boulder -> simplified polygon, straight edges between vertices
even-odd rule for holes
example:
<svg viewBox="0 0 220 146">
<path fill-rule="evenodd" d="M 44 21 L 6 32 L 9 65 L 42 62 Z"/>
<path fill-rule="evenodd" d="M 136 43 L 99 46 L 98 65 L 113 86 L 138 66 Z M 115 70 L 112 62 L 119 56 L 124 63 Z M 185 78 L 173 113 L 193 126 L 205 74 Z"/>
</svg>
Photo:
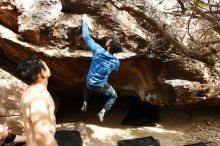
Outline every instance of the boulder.
<svg viewBox="0 0 220 146">
<path fill-rule="evenodd" d="M 27 86 L 26 84 L 11 74 L 6 71 L 2 69 L 0 69 L 0 79 L 1 77 L 0 84 L 0 107 L 1 105 L 0 114 L 0 122 L 1 124 L 5 124 L 9 126 L 9 129 L 12 129 L 12 132 L 15 133 L 20 134 L 22 129 L 22 125 L 20 109 L 20 100 L 22 92 Z"/>
<path fill-rule="evenodd" d="M 18 1 L 5 0 L 0 6 L 0 13 L 5 14 L 0 16 L 0 54 L 6 62 L 10 61 L 16 66 L 20 61 L 29 56 L 36 55 L 45 60 L 51 70 L 52 74 L 49 86 L 50 90 L 56 92 L 64 92 L 67 90 L 74 90 L 77 96 L 82 96 L 83 89 L 91 60 L 92 53 L 83 41 L 81 33 L 81 22 L 82 14 L 88 14 L 89 18 L 91 35 L 97 43 L 103 45 L 106 39 L 113 35 L 117 35 L 121 41 L 123 46 L 123 52 L 116 54 L 121 61 L 121 64 L 119 72 L 111 76 L 109 81 L 116 89 L 119 95 L 124 96 L 129 95 L 138 96 L 144 101 L 159 105 L 192 104 L 207 101 L 208 104 L 214 98 L 216 103 L 219 103 L 219 79 L 217 69 L 213 67 L 219 56 L 218 51 L 208 51 L 208 48 L 204 46 L 197 50 L 191 49 L 196 44 L 191 45 L 190 37 L 183 28 L 187 26 L 186 19 L 189 17 L 174 17 L 167 8 L 176 6 L 176 3 L 164 3 L 163 7 L 152 9 L 152 4 L 140 0 L 132 1 L 128 1 L 104 0 L 100 1 L 62 0 L 42 0 L 36 1 L 32 0 Z M 198 27 L 192 27 L 190 31 L 197 32 Z M 200 27 L 207 21 L 198 22 Z M 196 21 L 195 17 L 192 21 Z M 213 45 L 209 47 L 217 47 Z"/>
</svg>

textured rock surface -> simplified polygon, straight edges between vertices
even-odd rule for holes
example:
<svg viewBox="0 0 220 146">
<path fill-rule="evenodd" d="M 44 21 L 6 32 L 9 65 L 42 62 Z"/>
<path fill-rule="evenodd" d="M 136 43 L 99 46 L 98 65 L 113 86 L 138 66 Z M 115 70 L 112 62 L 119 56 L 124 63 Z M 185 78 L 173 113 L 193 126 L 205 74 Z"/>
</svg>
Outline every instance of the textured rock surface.
<svg viewBox="0 0 220 146">
<path fill-rule="evenodd" d="M 119 72 L 112 75 L 109 81 L 116 88 L 118 93 L 122 96 L 133 95 L 138 96 L 144 101 L 161 106 L 168 105 L 194 104 L 202 101 L 206 104 L 219 104 L 220 84 L 218 75 L 220 66 L 216 64 L 217 68 L 213 69 L 213 65 L 219 56 L 219 51 L 213 54 L 209 54 L 209 47 L 205 50 L 195 50 L 199 53 L 204 53 L 202 57 L 190 54 L 189 56 L 184 55 L 180 49 L 176 48 L 165 38 L 147 21 L 140 16 L 131 12 L 127 9 L 121 10 L 109 0 L 39 0 L 0 0 L 0 66 L 11 73 L 16 75 L 16 65 L 27 56 L 36 55 L 45 60 L 52 72 L 52 76 L 49 82 L 49 87 L 50 91 L 61 93 L 70 90 L 76 93 L 72 96 L 82 96 L 84 86 L 91 59 L 91 53 L 84 43 L 81 34 L 81 16 L 85 13 L 89 15 L 90 23 L 91 35 L 98 43 L 103 44 L 107 37 L 116 34 L 120 39 L 124 48 L 123 52 L 117 54 L 121 61 L 121 66 Z M 183 44 L 192 49 L 193 45 L 189 35 L 186 33 L 187 17 L 175 17 L 169 14 L 172 7 L 176 5 L 176 1 L 172 1 L 164 3 L 163 7 L 158 6 L 158 1 L 148 0 L 137 0 L 133 1 L 123 0 L 123 2 L 132 4 L 145 11 L 147 15 L 155 18 L 163 29 L 168 30 L 174 35 L 176 40 L 181 40 Z M 15 132 L 21 133 L 20 116 L 18 108 L 19 98 L 22 90 L 27 86 L 5 71 L 0 70 L 0 101 L 1 107 L 0 114 L 0 123 L 6 123 L 13 128 Z M 84 142 L 89 144 L 89 138 L 92 132 L 80 123 L 75 127 L 81 132 Z M 193 25 L 189 31 L 197 38 L 200 33 L 199 28 Z M 202 21 L 198 24 L 201 26 L 208 22 Z"/>
<path fill-rule="evenodd" d="M 219 78 L 213 69 L 210 63 L 217 59 L 215 55 L 207 56 L 198 60 L 184 55 L 151 26 L 152 25 L 136 15 L 132 14 L 128 9 L 121 10 L 114 4 L 110 1 L 106 0 L 99 1 L 63 0 L 41 0 L 37 1 L 33 0 L 27 0 L 23 1 L 19 0 L 14 1 L 8 0 L 3 0 L 0 7 L 0 55 L 8 61 L 12 62 L 15 66 L 18 62 L 26 57 L 34 54 L 39 56 L 47 62 L 52 72 L 52 77 L 50 81 L 50 90 L 62 92 L 68 89 L 81 89 L 75 91 L 81 96 L 91 58 L 91 53 L 83 42 L 81 34 L 81 15 L 85 13 L 89 15 L 90 21 L 91 35 L 98 43 L 103 44 L 107 37 L 116 34 L 121 39 L 124 50 L 122 53 L 117 54 L 121 60 L 121 67 L 118 73 L 112 76 L 110 80 L 120 95 L 138 95 L 142 100 L 161 105 L 166 105 L 196 103 L 201 100 L 207 100 L 212 98 L 219 99 Z M 147 14 L 152 17 L 170 27 L 171 32 L 176 36 L 183 37 L 183 33 L 179 29 L 185 26 L 184 19 L 175 19 L 168 15 L 162 15 L 160 11 L 152 8 L 149 3 L 137 0 L 131 2 L 141 9 L 145 9 Z M 187 40 L 187 34 L 181 40 Z M 183 41 L 187 46 L 191 42 Z M 144 4 L 144 8 L 139 4 Z M 130 1 L 123 2 L 131 3 Z"/>
<path fill-rule="evenodd" d="M 16 133 L 21 131 L 22 124 L 21 119 L 21 115 L 19 110 L 19 106 L 21 94 L 24 89 L 27 85 L 9 73 L 1 69 L 0 70 L 0 79 L 1 77 L 0 84 L 0 105 L 1 109 L 0 110 L 0 123 L 2 123 L 7 124 L 12 131 Z"/>
</svg>

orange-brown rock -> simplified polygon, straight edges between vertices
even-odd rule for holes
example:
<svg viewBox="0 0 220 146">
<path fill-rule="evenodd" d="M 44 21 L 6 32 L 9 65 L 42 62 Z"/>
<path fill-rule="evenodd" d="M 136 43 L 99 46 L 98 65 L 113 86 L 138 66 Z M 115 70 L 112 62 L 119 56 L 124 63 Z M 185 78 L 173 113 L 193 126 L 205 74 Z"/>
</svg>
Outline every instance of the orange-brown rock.
<svg viewBox="0 0 220 146">
<path fill-rule="evenodd" d="M 155 27 L 143 20 L 143 17 L 138 17 L 138 13 L 134 15 L 127 9 L 122 10 L 119 5 L 107 0 L 102 1 L 58 0 L 42 0 L 36 1 L 32 0 L 28 0 L 12 2 L 9 0 L 4 0 L 4 3 L 0 5 L 0 39 L 0 54 L 5 61 L 10 61 L 15 66 L 23 59 L 31 55 L 37 55 L 47 62 L 51 70 L 52 74 L 49 87 L 53 91 L 61 92 L 69 89 L 74 90 L 81 97 L 91 59 L 91 53 L 82 40 L 81 31 L 81 17 L 83 13 L 88 13 L 90 21 L 91 34 L 95 41 L 102 44 L 106 38 L 114 34 L 118 35 L 122 42 L 124 51 L 118 54 L 121 61 L 121 66 L 119 72 L 113 75 L 109 80 L 117 90 L 120 96 L 129 95 L 137 95 L 144 101 L 159 105 L 167 105 L 196 103 L 202 100 L 209 101 L 209 99 L 219 99 L 219 78 L 212 67 L 213 63 L 216 59 L 216 55 L 205 56 L 197 60 L 196 56 L 187 56 L 176 48 L 171 41 L 156 31 Z M 182 35 L 178 33 L 185 23 L 179 22 L 180 27 L 172 24 L 175 35 Z M 147 11 L 149 16 L 155 17 L 155 20 L 160 19 L 156 15 L 160 13 Z M 165 22 L 170 21 L 170 17 L 161 15 L 161 19 Z M 9 8 L 12 4 L 14 9 Z M 189 42 L 182 42 L 188 45 Z M 171 21 L 181 21 L 179 19 Z M 12 20 L 8 19 L 11 15 Z"/>
</svg>

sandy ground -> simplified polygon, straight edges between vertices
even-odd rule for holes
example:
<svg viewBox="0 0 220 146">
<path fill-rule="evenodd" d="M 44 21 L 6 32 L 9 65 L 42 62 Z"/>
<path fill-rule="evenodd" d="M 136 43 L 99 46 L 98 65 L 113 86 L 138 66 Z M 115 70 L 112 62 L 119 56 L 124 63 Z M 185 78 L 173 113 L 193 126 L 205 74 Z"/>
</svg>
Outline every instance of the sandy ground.
<svg viewBox="0 0 220 146">
<path fill-rule="evenodd" d="M 127 139 L 137 138 L 141 137 L 152 136 L 160 142 L 161 146 L 183 146 L 183 145 L 201 142 L 210 142 L 207 146 L 220 146 L 220 106 L 209 107 L 199 106 L 171 107 L 167 107 L 159 108 L 159 121 L 156 126 L 152 127 L 142 126 L 144 127 L 139 127 L 127 126 L 121 125 L 121 122 L 128 110 L 132 103 L 133 102 L 124 98 L 118 101 L 110 112 L 106 114 L 104 123 L 100 123 L 97 118 L 96 115 L 99 111 L 104 103 L 103 100 L 96 102 L 93 98 L 90 104 L 86 113 L 80 111 L 80 106 L 79 102 L 69 101 L 67 99 L 64 107 L 64 103 L 61 102 L 60 108 L 57 114 L 58 127 L 60 127 L 60 123 L 63 126 L 71 129 L 73 123 L 81 122 L 92 129 L 93 132 L 89 133 L 89 141 L 85 146 L 117 146 L 117 141 Z"/>
</svg>

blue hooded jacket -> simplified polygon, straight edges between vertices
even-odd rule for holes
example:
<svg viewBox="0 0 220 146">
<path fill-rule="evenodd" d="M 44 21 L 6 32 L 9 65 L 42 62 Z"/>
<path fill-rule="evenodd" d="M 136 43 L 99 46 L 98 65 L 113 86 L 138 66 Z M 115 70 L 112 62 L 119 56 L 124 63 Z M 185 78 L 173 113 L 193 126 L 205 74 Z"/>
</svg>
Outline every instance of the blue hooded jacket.
<svg viewBox="0 0 220 146">
<path fill-rule="evenodd" d="M 109 75 L 113 72 L 114 72 L 118 71 L 120 63 L 118 58 L 106 50 L 94 41 L 89 34 L 89 29 L 88 24 L 86 20 L 83 20 L 82 25 L 82 33 L 84 41 L 91 50 L 92 50 L 93 54 L 92 61 L 87 77 L 87 82 L 89 85 L 98 86 L 104 86 L 107 82 Z"/>
</svg>

